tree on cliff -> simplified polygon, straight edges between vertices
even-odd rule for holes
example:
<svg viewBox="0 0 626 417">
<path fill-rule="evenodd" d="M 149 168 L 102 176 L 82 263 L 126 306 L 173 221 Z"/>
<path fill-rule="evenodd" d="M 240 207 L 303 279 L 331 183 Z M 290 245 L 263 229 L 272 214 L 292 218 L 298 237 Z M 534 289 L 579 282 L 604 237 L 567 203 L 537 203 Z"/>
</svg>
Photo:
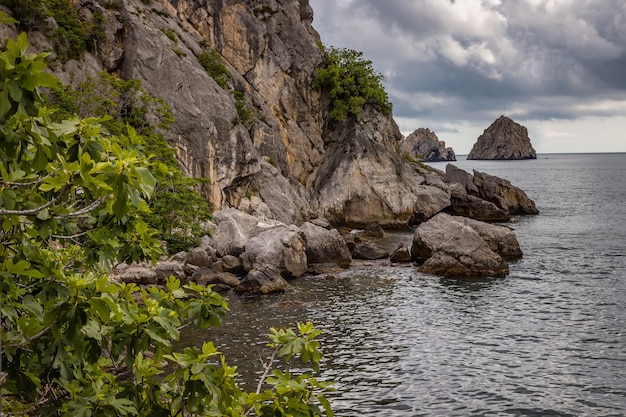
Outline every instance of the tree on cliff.
<svg viewBox="0 0 626 417">
<path fill-rule="evenodd" d="M 204 328 L 218 324 L 228 308 L 223 298 L 212 290 L 192 283 L 184 286 L 172 277 L 165 288 L 145 288 L 111 282 L 108 275 L 113 264 L 157 257 L 161 251 L 152 231 L 138 214 L 148 210 L 146 202 L 156 187 L 149 162 L 138 150 L 142 138 L 129 126 L 124 134 L 110 135 L 100 124 L 105 119 L 75 117 L 53 122 L 41 96 L 41 87 L 53 87 L 57 81 L 45 71 L 44 55 L 27 54 L 27 36 L 22 33 L 16 41 L 9 39 L 0 54 L 0 322 L 1 337 L 0 415 L 135 416 L 165 416 L 198 415 L 202 416 L 285 415 L 333 415 L 327 400 L 321 394 L 328 386 L 308 374 L 295 375 L 275 370 L 270 378 L 271 362 L 262 380 L 271 388 L 248 394 L 237 388 L 235 368 L 229 366 L 211 341 L 179 352 L 174 347 L 183 326 L 194 325 Z M 278 357 L 298 357 L 316 371 L 321 355 L 316 337 L 320 333 L 310 324 L 300 324 L 297 331 L 273 329 L 270 339 Z M 0 21 L 10 21 L 0 12 Z"/>
<path fill-rule="evenodd" d="M 316 69 L 314 86 L 321 89 L 329 94 L 330 104 L 330 122 L 334 123 L 343 121 L 349 114 L 359 118 L 361 110 L 365 105 L 373 106 L 384 114 L 391 114 L 392 105 L 382 84 L 383 75 L 374 70 L 372 62 L 363 58 L 363 53 L 349 49 L 329 47 L 324 49 L 326 57 L 326 67 Z"/>
</svg>

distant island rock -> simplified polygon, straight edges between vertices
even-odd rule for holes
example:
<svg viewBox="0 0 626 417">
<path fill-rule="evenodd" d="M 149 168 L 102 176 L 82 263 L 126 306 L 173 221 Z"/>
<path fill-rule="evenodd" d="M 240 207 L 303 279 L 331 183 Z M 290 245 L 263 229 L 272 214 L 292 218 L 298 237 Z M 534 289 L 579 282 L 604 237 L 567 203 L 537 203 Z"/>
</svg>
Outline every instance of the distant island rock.
<svg viewBox="0 0 626 417">
<path fill-rule="evenodd" d="M 402 152 L 407 154 L 417 159 L 428 162 L 447 161 L 456 161 L 456 157 L 452 147 L 445 148 L 445 141 L 440 141 L 434 132 L 426 128 L 419 128 L 401 142 L 400 148 Z"/>
<path fill-rule="evenodd" d="M 478 139 L 467 158 L 469 160 L 511 160 L 536 159 L 536 152 L 533 148 L 526 128 L 503 115 L 498 118 L 492 125 L 488 127 Z"/>
</svg>

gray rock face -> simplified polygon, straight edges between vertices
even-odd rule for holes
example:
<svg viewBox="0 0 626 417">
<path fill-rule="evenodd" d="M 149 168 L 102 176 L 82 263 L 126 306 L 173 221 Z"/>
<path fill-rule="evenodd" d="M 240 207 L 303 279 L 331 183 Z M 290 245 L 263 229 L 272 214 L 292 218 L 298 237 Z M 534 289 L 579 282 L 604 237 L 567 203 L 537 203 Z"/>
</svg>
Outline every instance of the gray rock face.
<svg viewBox="0 0 626 417">
<path fill-rule="evenodd" d="M 278 271 L 270 267 L 263 267 L 263 268 L 250 271 L 241 281 L 240 285 L 235 288 L 235 291 L 239 292 L 243 292 L 251 294 L 267 294 L 280 292 L 284 292 L 288 286 L 287 282 Z"/>
<path fill-rule="evenodd" d="M 228 208 L 214 213 L 214 218 L 218 226 L 214 238 L 218 255 L 222 257 L 228 255 L 239 256 L 244 250 L 254 228 L 259 220 L 254 217 L 232 208 Z"/>
<path fill-rule="evenodd" d="M 320 215 L 326 218 L 334 224 L 361 228 L 370 223 L 377 223 L 384 227 L 393 226 L 405 226 L 412 218 L 427 219 L 451 204 L 446 192 L 434 186 L 426 185 L 424 177 L 411 168 L 397 148 L 401 135 L 397 126 L 393 120 L 369 109 L 363 112 L 360 121 L 350 118 L 331 133 L 328 142 L 328 147 L 318 173 L 314 188 L 316 198 L 314 207 Z"/>
<path fill-rule="evenodd" d="M 307 270 L 307 258 L 305 241 L 302 231 L 295 226 L 287 226 L 283 224 L 270 227 L 250 239 L 247 244 L 245 251 L 241 257 L 244 267 L 247 271 L 258 270 L 265 268 L 271 268 L 277 271 L 286 278 L 301 277 Z"/>
<path fill-rule="evenodd" d="M 449 187 L 451 194 L 451 206 L 445 211 L 456 216 L 462 216 L 478 220 L 491 222 L 506 221 L 510 219 L 508 212 L 499 208 L 495 204 L 472 195 L 469 195 L 464 187 L 459 183 L 451 183 Z"/>
<path fill-rule="evenodd" d="M 389 253 L 384 248 L 377 244 L 373 242 L 365 241 L 355 242 L 355 247 L 352 253 L 354 259 L 368 260 L 372 260 L 383 259 L 389 257 Z"/>
<path fill-rule="evenodd" d="M 441 213 L 421 225 L 415 231 L 411 251 L 413 259 L 422 263 L 418 269 L 422 272 L 436 275 L 449 276 L 501 276 L 509 273 L 508 265 L 501 255 L 493 251 L 485 240 L 475 228 L 475 223 L 466 223 L 464 218 L 451 216 L 445 213 Z M 510 233 L 509 229 L 503 228 L 502 233 Z M 490 229 L 491 233 L 496 233 L 495 229 Z M 484 223 L 485 227 L 490 226 Z"/>
<path fill-rule="evenodd" d="M 447 164 L 444 179 L 449 184 L 449 188 L 452 204 L 446 211 L 452 214 L 464 216 L 483 221 L 507 221 L 515 214 L 538 214 L 539 212 L 533 200 L 528 197 L 524 191 L 513 185 L 508 180 L 474 170 L 473 175 L 451 164 Z"/>
<path fill-rule="evenodd" d="M 504 179 L 474 170 L 473 181 L 478 189 L 480 197 L 495 204 L 500 208 L 512 215 L 517 214 L 539 214 L 539 210 L 537 209 L 533 200 L 528 197 L 524 191 L 512 185 L 508 180 Z"/>
<path fill-rule="evenodd" d="M 340 267 L 344 268 L 350 265 L 351 259 L 351 254 L 344 240 L 336 229 L 328 230 L 322 227 L 306 222 L 300 228 L 304 234 L 306 242 L 306 248 L 307 260 L 310 267 L 315 264 L 334 264 Z"/>
<path fill-rule="evenodd" d="M 419 128 L 401 141 L 400 148 L 401 151 L 416 159 L 428 162 L 445 161 L 456 161 L 456 155 L 451 147 L 446 148 L 444 141 L 440 141 L 434 132 L 425 128 Z"/>
<path fill-rule="evenodd" d="M 505 116 L 500 116 L 492 125 L 487 128 L 479 138 L 468 155 L 467 159 L 472 160 L 507 160 L 536 159 L 536 153 L 532 145 L 526 128 L 522 126 Z"/>
</svg>

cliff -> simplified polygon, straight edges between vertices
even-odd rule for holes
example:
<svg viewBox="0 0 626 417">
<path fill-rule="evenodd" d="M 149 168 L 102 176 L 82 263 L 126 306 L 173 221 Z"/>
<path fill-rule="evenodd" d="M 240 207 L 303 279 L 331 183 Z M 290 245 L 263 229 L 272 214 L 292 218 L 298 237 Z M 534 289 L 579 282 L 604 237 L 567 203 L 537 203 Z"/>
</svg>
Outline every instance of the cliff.
<svg viewBox="0 0 626 417">
<path fill-rule="evenodd" d="M 214 210 L 233 206 L 254 215 L 291 224 L 325 215 L 336 225 L 363 225 L 374 221 L 389 226 L 403 226 L 411 217 L 428 218 L 450 203 L 447 192 L 429 184 L 423 175 L 410 168 L 398 149 L 401 136 L 393 117 L 365 107 L 360 118 L 350 116 L 340 124 L 329 124 L 329 97 L 313 86 L 315 70 L 325 64 L 319 36 L 312 26 L 313 12 L 307 0 L 116 0 L 112 1 L 80 0 L 70 2 L 85 25 L 99 30 L 90 48 L 77 59 L 63 60 L 49 32 L 31 30 L 30 39 L 35 50 L 53 51 L 49 59 L 53 71 L 63 82 L 75 85 L 104 71 L 126 80 L 139 79 L 147 93 L 167 101 L 175 120 L 165 134 L 183 170 L 190 176 L 207 178 L 211 181 L 201 190 Z M 201 64 L 199 57 L 209 52 L 217 54 L 228 73 L 227 82 L 212 78 Z M 0 39 L 16 35 L 15 30 L 7 26 L 0 29 Z"/>
<path fill-rule="evenodd" d="M 401 151 L 416 159 L 427 162 L 450 161 L 456 161 L 456 155 L 451 147 L 446 148 L 444 141 L 440 141 L 435 133 L 429 129 L 423 128 L 419 128 L 404 139 L 401 143 L 400 147 Z"/>
<path fill-rule="evenodd" d="M 536 153 L 531 144 L 527 129 L 505 116 L 501 116 L 491 125 L 487 128 L 479 138 L 468 155 L 467 159 L 490 160 L 509 160 L 536 159 Z"/>
</svg>

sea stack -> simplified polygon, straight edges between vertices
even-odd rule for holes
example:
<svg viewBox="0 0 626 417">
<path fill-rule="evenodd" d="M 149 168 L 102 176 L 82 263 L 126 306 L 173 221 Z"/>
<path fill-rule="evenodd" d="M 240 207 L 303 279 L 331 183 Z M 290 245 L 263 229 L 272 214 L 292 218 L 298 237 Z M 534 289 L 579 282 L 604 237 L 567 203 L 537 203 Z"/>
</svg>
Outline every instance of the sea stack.
<svg viewBox="0 0 626 417">
<path fill-rule="evenodd" d="M 400 148 L 402 152 L 407 154 L 412 157 L 426 162 L 449 161 L 456 161 L 456 157 L 452 148 L 445 148 L 445 141 L 440 141 L 434 132 L 426 128 L 419 128 L 401 142 Z"/>
<path fill-rule="evenodd" d="M 511 160 L 536 159 L 536 152 L 531 144 L 527 129 L 523 126 L 515 122 L 511 119 L 503 115 L 498 118 L 492 125 L 488 127 L 478 139 L 467 158 L 469 160 Z"/>
</svg>

